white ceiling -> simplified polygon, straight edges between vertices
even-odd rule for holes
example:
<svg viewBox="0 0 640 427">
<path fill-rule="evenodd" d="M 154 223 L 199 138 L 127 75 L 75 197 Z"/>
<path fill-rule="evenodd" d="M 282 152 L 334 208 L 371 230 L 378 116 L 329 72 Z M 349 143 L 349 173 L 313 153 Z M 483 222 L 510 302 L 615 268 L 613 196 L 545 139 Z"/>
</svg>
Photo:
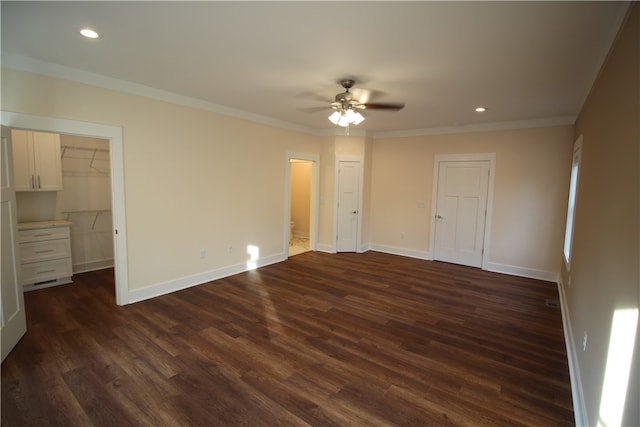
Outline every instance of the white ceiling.
<svg viewBox="0 0 640 427">
<path fill-rule="evenodd" d="M 628 2 L 331 2 L 13 2 L 1 1 L 2 65 L 46 73 L 125 88 L 123 81 L 137 83 L 128 89 L 144 86 L 184 96 L 181 101 L 273 123 L 283 122 L 315 133 L 336 128 L 327 119 L 330 112 L 328 104 L 341 89 L 337 81 L 347 77 L 355 78 L 358 87 L 382 91 L 377 102 L 404 102 L 407 106 L 399 112 L 365 111 L 366 120 L 357 128 L 382 133 L 463 126 L 481 126 L 518 121 L 570 121 L 577 115 L 595 79 L 628 8 Z M 78 35 L 79 28 L 89 25 L 103 35 L 99 40 L 87 40 Z M 480 104 L 490 109 L 481 115 L 473 110 Z M 328 105 L 326 110 L 310 112 L 305 109 Z"/>
</svg>

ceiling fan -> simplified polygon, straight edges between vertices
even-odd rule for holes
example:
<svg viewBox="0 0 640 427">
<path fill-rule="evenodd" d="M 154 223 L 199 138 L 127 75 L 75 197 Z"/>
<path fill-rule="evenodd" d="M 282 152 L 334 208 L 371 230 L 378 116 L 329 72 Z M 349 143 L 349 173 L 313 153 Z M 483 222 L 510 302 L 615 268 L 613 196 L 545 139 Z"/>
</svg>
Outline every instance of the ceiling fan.
<svg viewBox="0 0 640 427">
<path fill-rule="evenodd" d="M 365 119 L 358 110 L 373 109 L 393 111 L 401 110 L 405 104 L 403 103 L 383 103 L 369 102 L 372 92 L 368 91 L 362 90 L 362 96 L 358 97 L 353 94 L 350 90 L 355 84 L 355 80 L 351 79 L 344 79 L 339 82 L 346 91 L 335 95 L 335 100 L 329 105 L 334 111 L 329 118 L 330 121 L 338 126 L 347 127 L 351 124 L 357 125 Z"/>
</svg>

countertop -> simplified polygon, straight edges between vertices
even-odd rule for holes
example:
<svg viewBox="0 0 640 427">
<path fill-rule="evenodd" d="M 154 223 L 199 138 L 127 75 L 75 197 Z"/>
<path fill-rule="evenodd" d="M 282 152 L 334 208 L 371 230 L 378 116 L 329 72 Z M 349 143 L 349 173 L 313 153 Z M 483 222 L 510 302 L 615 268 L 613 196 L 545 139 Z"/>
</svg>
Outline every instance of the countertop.
<svg viewBox="0 0 640 427">
<path fill-rule="evenodd" d="M 30 222 L 18 223 L 17 226 L 18 230 L 26 230 L 43 228 L 58 227 L 66 227 L 72 224 L 70 221 L 62 220 L 52 220 L 50 221 L 44 221 Z"/>
</svg>

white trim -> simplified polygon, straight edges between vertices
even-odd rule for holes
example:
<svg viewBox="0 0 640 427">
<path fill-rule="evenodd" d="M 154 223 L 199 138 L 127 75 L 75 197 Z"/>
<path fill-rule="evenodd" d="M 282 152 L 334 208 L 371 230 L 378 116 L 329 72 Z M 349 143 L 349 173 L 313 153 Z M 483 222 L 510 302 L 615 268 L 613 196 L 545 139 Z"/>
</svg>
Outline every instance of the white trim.
<svg viewBox="0 0 640 427">
<path fill-rule="evenodd" d="M 492 262 L 486 262 L 486 269 L 483 264 L 483 269 L 488 271 L 529 278 L 553 282 L 557 282 L 559 277 L 559 273 L 535 269 Z"/>
<path fill-rule="evenodd" d="M 370 244 L 366 243 L 362 243 L 360 246 L 358 251 L 356 252 L 359 253 L 364 253 L 370 250 Z"/>
<path fill-rule="evenodd" d="M 578 198 L 578 193 L 580 185 L 581 164 L 583 143 L 583 135 L 580 135 L 574 143 L 572 155 L 572 159 L 570 173 L 570 178 L 573 174 L 574 165 L 577 165 L 577 172 L 575 178 L 575 186 L 573 189 L 573 200 L 571 200 L 572 191 L 571 178 L 569 185 L 567 211 L 567 215 L 565 225 L 565 230 L 563 242 L 563 259 L 566 270 L 570 272 L 572 253 L 574 232 L 575 228 L 576 210 Z M 571 227 L 569 239 L 569 255 L 567 258 L 566 253 L 567 236 L 566 236 L 568 224 L 571 224 Z M 573 210 L 569 211 L 569 206 L 573 203 Z M 571 215 L 571 221 L 569 221 L 569 215 Z"/>
<path fill-rule="evenodd" d="M 94 86 L 123 93 L 131 94 L 193 108 L 263 124 L 275 127 L 297 131 L 313 135 L 321 135 L 317 130 L 292 123 L 235 109 L 203 100 L 123 80 L 43 61 L 9 52 L 2 52 L 2 67 L 40 74 L 47 76 Z"/>
<path fill-rule="evenodd" d="M 251 261 L 252 265 L 247 262 L 225 267 L 194 275 L 187 276 L 132 291 L 129 296 L 129 302 L 134 303 L 164 295 L 234 275 L 287 260 L 287 254 L 281 253 L 254 261 Z"/>
<path fill-rule="evenodd" d="M 335 246 L 330 245 L 326 244 L 318 243 L 316 246 L 316 250 L 321 252 L 328 253 L 336 253 L 335 250 Z"/>
<path fill-rule="evenodd" d="M 63 119 L 31 115 L 12 112 L 0 111 L 1 123 L 9 127 L 15 128 L 108 139 L 110 146 L 111 181 L 112 203 L 112 216 L 114 235 L 115 289 L 117 305 L 129 304 L 128 268 L 125 199 L 123 141 L 122 128 L 114 126 Z"/>
<path fill-rule="evenodd" d="M 10 52 L 2 52 L 2 67 L 22 71 L 33 73 L 94 86 L 123 93 L 131 94 L 224 115 L 280 128 L 297 131 L 316 136 L 345 136 L 345 128 L 339 127 L 327 129 L 315 129 L 284 121 L 224 106 L 200 99 L 174 93 L 135 83 L 77 69 L 28 57 Z M 519 129 L 571 125 L 575 123 L 577 116 L 561 116 L 547 118 L 441 127 L 404 130 L 374 131 L 350 127 L 349 136 L 364 136 L 376 139 L 418 136 Z"/>
<path fill-rule="evenodd" d="M 590 425 L 588 419 L 579 367 L 579 363 L 572 330 L 569 310 L 561 276 L 557 283 L 560 301 L 560 306 L 562 317 L 564 335 L 567 355 L 573 402 L 575 425 L 579 427 Z"/>
<path fill-rule="evenodd" d="M 111 259 L 107 259 L 73 264 L 73 269 L 72 267 L 73 274 L 83 273 L 86 272 L 100 270 L 108 268 L 114 268 L 114 261 L 111 257 Z"/>
<path fill-rule="evenodd" d="M 487 270 L 489 262 L 491 242 L 491 235 L 493 212 L 496 157 L 496 153 L 466 153 L 462 154 L 438 154 L 434 155 L 433 174 L 432 195 L 430 227 L 429 251 L 432 257 L 435 252 L 435 220 L 437 204 L 439 168 L 439 163 L 445 161 L 449 162 L 470 161 L 489 161 L 489 175 L 485 224 L 482 263 L 481 269 Z"/>
<path fill-rule="evenodd" d="M 575 124 L 577 116 L 562 116 L 540 119 L 512 121 L 453 126 L 393 131 L 379 131 L 373 133 L 373 138 L 376 139 L 406 137 L 430 135 L 457 134 L 463 133 L 496 131 L 520 129 L 548 127 L 571 125 Z"/>
<path fill-rule="evenodd" d="M 360 171 L 358 186 L 358 222 L 356 234 L 356 252 L 361 252 L 362 220 L 363 202 L 364 164 L 364 157 L 361 155 L 335 155 L 334 184 L 334 196 L 336 194 L 334 206 L 334 218 L 335 218 L 332 238 L 333 242 L 333 252 L 337 252 L 337 239 L 339 216 L 338 202 L 340 198 L 339 191 L 339 168 L 341 162 L 355 162 L 359 163 L 359 173 Z"/>
<path fill-rule="evenodd" d="M 303 160 L 312 162 L 310 205 L 309 234 L 309 249 L 315 252 L 317 244 L 319 209 L 319 191 L 320 181 L 319 177 L 320 165 L 320 156 L 316 154 L 293 152 L 287 152 L 285 158 L 285 196 L 284 200 L 285 206 L 285 216 L 283 246 L 284 253 L 288 253 L 290 227 L 289 226 L 291 220 L 290 216 L 291 202 L 290 204 L 291 192 L 291 176 L 290 161 L 294 159 L 297 160 Z"/>
<path fill-rule="evenodd" d="M 422 251 L 403 248 L 385 245 L 374 244 L 370 244 L 369 249 L 373 251 L 396 255 L 425 260 L 433 260 L 431 253 L 427 251 Z"/>
</svg>

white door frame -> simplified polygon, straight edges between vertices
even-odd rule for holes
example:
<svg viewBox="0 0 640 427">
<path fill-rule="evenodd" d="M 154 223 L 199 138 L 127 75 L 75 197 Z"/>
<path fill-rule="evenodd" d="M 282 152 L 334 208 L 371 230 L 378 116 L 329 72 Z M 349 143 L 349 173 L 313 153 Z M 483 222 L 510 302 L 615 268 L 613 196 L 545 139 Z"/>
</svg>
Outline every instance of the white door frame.
<svg viewBox="0 0 640 427">
<path fill-rule="evenodd" d="M 316 251 L 318 228 L 319 190 L 319 184 L 320 156 L 316 154 L 293 152 L 287 152 L 285 160 L 285 201 L 284 199 L 285 216 L 283 241 L 284 259 L 288 258 L 289 239 L 291 215 L 291 173 L 290 160 L 302 160 L 312 162 L 310 197 L 309 241 L 309 250 Z"/>
<path fill-rule="evenodd" d="M 13 128 L 98 138 L 109 140 L 110 152 L 112 210 L 114 237 L 114 247 L 115 287 L 116 301 L 117 305 L 124 305 L 130 302 L 129 296 L 126 227 L 124 179 L 123 145 L 122 128 L 114 126 L 63 119 L 38 116 L 12 112 L 0 111 L 2 125 Z"/>
<path fill-rule="evenodd" d="M 433 183 L 431 209 L 430 234 L 430 240 L 429 244 L 430 250 L 430 255 L 429 259 L 433 260 L 435 253 L 435 232 L 436 224 L 435 217 L 437 213 L 438 180 L 439 164 L 441 162 L 478 161 L 489 161 L 489 176 L 487 200 L 487 214 L 485 220 L 485 224 L 484 241 L 483 245 L 484 251 L 482 259 L 482 269 L 487 271 L 490 257 L 491 223 L 493 207 L 496 153 L 469 153 L 467 154 L 446 154 L 434 156 L 433 175 Z"/>
<path fill-rule="evenodd" d="M 339 211 L 338 205 L 339 199 L 339 170 L 340 162 L 360 162 L 360 174 L 358 178 L 359 182 L 358 199 L 358 211 L 357 215 L 358 219 L 356 248 L 356 252 L 358 253 L 362 252 L 361 246 L 362 226 L 363 192 L 364 168 L 364 157 L 360 155 L 336 155 L 335 159 L 334 182 L 334 195 L 335 195 L 333 228 L 332 249 L 333 254 L 337 252 L 337 246 Z"/>
</svg>

